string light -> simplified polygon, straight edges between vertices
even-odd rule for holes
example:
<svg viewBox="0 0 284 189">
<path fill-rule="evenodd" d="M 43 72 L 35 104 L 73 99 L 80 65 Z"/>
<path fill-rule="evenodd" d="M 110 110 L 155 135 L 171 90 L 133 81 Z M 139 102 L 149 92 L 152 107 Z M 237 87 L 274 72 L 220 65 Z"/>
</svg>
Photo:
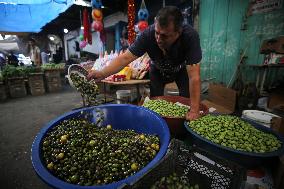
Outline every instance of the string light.
<svg viewBox="0 0 284 189">
<path fill-rule="evenodd" d="M 132 44 L 134 42 L 136 35 L 134 27 L 135 25 L 135 0 L 128 0 L 128 40 L 129 44 Z"/>
</svg>

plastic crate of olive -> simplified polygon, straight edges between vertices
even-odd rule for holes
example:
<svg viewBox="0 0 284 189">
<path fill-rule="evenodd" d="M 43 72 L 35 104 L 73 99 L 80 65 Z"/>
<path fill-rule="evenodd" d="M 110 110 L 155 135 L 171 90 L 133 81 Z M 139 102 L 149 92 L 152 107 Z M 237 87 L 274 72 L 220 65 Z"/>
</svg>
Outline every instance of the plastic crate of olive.
<svg viewBox="0 0 284 189">
<path fill-rule="evenodd" d="M 213 155 L 195 146 L 187 146 L 181 141 L 174 138 L 171 142 L 167 155 L 154 167 L 146 174 L 131 185 L 124 188 L 127 189 L 142 189 L 146 188 L 153 189 L 168 189 L 172 188 L 177 189 L 179 188 L 184 189 L 221 189 L 219 188 L 228 189 L 240 189 L 246 178 L 246 170 L 237 164 Z"/>
<path fill-rule="evenodd" d="M 58 188 L 78 189 L 87 188 L 97 189 L 106 188 L 117 188 L 130 183 L 138 177 L 140 177 L 144 174 L 162 158 L 166 152 L 169 143 L 170 135 L 165 121 L 156 114 L 142 107 L 131 105 L 126 105 L 110 104 L 76 110 L 65 114 L 47 124 L 39 133 L 34 140 L 32 147 L 32 163 L 35 170 L 41 179 L 53 187 Z"/>
<path fill-rule="evenodd" d="M 273 160 L 273 158 L 284 154 L 284 146 L 283 148 L 284 138 L 276 133 L 271 129 L 260 125 L 254 122 L 234 116 L 228 115 L 209 114 L 192 122 L 185 122 L 184 126 L 189 132 L 193 143 L 194 143 L 220 156 L 231 160 L 248 168 L 253 168 Z"/>
<path fill-rule="evenodd" d="M 188 111 L 189 111 L 191 102 L 190 98 L 186 98 L 181 96 L 158 96 L 154 97 L 151 97 L 149 101 L 142 102 L 144 103 L 141 105 L 157 113 L 163 117 L 167 123 L 170 130 L 171 135 L 174 137 L 181 137 L 185 136 L 187 132 L 183 125 L 185 120 L 185 116 Z M 200 102 L 200 109 L 201 115 L 205 115 L 208 114 L 208 107 Z"/>
</svg>

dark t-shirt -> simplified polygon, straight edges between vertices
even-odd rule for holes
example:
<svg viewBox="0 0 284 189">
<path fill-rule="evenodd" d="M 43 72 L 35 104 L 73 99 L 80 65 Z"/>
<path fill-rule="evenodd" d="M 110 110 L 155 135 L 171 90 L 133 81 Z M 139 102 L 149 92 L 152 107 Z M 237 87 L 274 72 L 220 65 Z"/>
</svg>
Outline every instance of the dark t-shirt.
<svg viewBox="0 0 284 189">
<path fill-rule="evenodd" d="M 172 46 L 170 47 L 169 52 L 168 50 L 165 56 L 162 51 L 158 46 L 155 38 L 155 34 L 154 23 L 144 31 L 129 48 L 129 51 L 134 55 L 138 57 L 142 56 L 143 54 L 147 52 L 152 61 L 153 65 L 162 72 L 169 73 L 173 72 L 177 72 L 186 65 L 196 64 L 200 62 L 202 58 L 202 54 L 201 52 L 199 36 L 197 32 L 189 25 L 184 25 L 182 33 Z"/>
</svg>

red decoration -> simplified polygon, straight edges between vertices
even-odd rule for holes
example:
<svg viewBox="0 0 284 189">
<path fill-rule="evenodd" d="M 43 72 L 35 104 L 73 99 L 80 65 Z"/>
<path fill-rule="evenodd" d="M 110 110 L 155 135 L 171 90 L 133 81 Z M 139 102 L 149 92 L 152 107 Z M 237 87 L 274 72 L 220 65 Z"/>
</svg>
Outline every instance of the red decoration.
<svg viewBox="0 0 284 189">
<path fill-rule="evenodd" d="M 100 34 L 100 38 L 103 44 L 104 43 L 106 42 L 106 35 L 104 30 L 103 21 L 103 15 L 101 7 L 102 7 L 101 1 L 93 0 L 92 2 L 93 7 L 92 14 L 91 14 L 94 21 L 92 23 L 92 29 L 93 27 L 94 31 L 98 31 Z"/>
<path fill-rule="evenodd" d="M 100 21 L 102 21 L 103 15 L 101 10 L 99 9 L 93 9 L 92 12 L 92 16 L 93 20 Z"/>
<path fill-rule="evenodd" d="M 82 48 L 86 47 L 87 43 L 86 41 L 81 41 L 79 46 L 82 50 Z"/>
<path fill-rule="evenodd" d="M 103 29 L 103 25 L 101 21 L 93 21 L 92 26 L 92 27 L 94 30 L 95 31 L 101 32 Z"/>
<path fill-rule="evenodd" d="M 83 12 L 83 22 L 84 30 L 83 34 L 84 36 L 84 41 L 86 41 L 90 44 L 92 44 L 92 37 L 90 25 L 89 19 L 89 15 L 87 9 L 85 8 Z"/>
<path fill-rule="evenodd" d="M 134 27 L 135 23 L 135 0 L 128 0 L 128 40 L 129 44 L 132 44 L 134 41 L 136 36 Z"/>
<path fill-rule="evenodd" d="M 146 21 L 139 21 L 138 23 L 138 27 L 141 33 L 142 32 L 148 27 L 148 22 Z"/>
<path fill-rule="evenodd" d="M 106 34 L 105 30 L 102 30 L 100 33 L 100 38 L 103 44 L 107 43 L 106 42 Z"/>
</svg>

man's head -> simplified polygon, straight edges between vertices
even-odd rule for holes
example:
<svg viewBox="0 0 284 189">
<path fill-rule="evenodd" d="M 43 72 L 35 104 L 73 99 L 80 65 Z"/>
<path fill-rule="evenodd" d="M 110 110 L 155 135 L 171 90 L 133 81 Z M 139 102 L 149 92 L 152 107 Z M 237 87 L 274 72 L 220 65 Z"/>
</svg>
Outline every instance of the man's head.
<svg viewBox="0 0 284 189">
<path fill-rule="evenodd" d="M 28 45 L 34 46 L 36 42 L 34 38 L 30 38 L 28 42 L 30 44 Z"/>
<path fill-rule="evenodd" d="M 155 36 L 158 46 L 163 49 L 168 49 L 177 39 L 180 35 L 182 31 L 182 23 L 183 19 L 181 11 L 176 7 L 172 6 L 167 6 L 161 9 L 160 9 L 156 17 L 155 18 Z"/>
</svg>

